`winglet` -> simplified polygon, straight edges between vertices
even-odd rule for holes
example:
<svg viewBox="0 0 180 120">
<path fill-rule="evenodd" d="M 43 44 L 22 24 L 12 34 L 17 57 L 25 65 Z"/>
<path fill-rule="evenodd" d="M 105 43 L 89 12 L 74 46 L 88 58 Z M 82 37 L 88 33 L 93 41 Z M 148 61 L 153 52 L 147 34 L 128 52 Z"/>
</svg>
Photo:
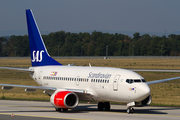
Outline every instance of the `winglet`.
<svg viewBox="0 0 180 120">
<path fill-rule="evenodd" d="M 27 9 L 26 11 L 26 15 L 28 31 L 29 40 L 31 56 L 31 60 L 32 66 L 39 66 L 56 65 L 63 65 L 52 58 L 50 56 L 47 51 L 46 47 L 45 46 L 39 30 L 34 17 L 32 11 L 33 10 Z"/>
</svg>

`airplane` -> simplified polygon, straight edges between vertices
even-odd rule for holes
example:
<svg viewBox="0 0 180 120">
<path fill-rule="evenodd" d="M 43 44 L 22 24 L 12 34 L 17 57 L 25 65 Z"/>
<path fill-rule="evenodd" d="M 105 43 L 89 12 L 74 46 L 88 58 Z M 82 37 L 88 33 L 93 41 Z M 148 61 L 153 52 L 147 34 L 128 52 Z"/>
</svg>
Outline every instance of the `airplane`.
<svg viewBox="0 0 180 120">
<path fill-rule="evenodd" d="M 98 102 L 98 110 L 103 111 L 101 110 L 109 111 L 111 106 L 109 102 L 116 102 L 127 103 L 127 113 L 134 113 L 134 107 L 150 105 L 151 101 L 151 98 L 149 85 L 172 80 L 180 79 L 180 77 L 170 78 L 165 79 L 146 82 L 144 78 L 140 75 L 133 71 L 125 69 L 108 67 L 94 67 L 90 65 L 88 66 L 79 66 L 63 65 L 55 60 L 49 55 L 41 35 L 33 14 L 31 9 L 26 9 L 26 15 L 28 32 L 30 48 L 31 58 L 32 67 L 29 67 L 29 69 L 20 68 L 4 67 L 0 67 L 2 69 L 7 69 L 21 71 L 29 73 L 33 80 L 39 84 L 39 86 L 18 85 L 12 84 L 0 84 L 2 87 L 2 89 L 9 90 L 15 87 L 25 88 L 25 91 L 34 91 L 38 89 L 43 90 L 43 92 L 50 96 L 50 103 L 54 106 L 56 111 L 67 111 L 78 106 L 79 101 L 87 101 L 89 102 L 94 101 Z"/>
</svg>

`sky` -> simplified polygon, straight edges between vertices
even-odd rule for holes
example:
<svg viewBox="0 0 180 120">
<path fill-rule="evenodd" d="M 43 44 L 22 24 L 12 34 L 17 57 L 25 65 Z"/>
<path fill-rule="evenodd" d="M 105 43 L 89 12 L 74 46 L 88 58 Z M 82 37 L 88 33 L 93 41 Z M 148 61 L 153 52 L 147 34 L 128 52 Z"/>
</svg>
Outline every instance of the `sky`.
<svg viewBox="0 0 180 120">
<path fill-rule="evenodd" d="M 121 33 L 132 32 L 129 34 L 133 34 L 135 32 L 139 32 L 142 34 L 147 33 L 151 34 L 151 33 L 173 34 L 171 33 L 180 34 L 180 17 L 179 13 L 180 9 L 180 0 L 0 0 L 0 36 L 6 35 L 21 34 L 27 34 L 27 29 L 25 11 L 27 9 L 32 9 L 34 15 L 38 25 L 41 33 L 61 31 L 62 30 L 68 32 L 90 32 L 95 30 L 98 31 L 113 33 Z"/>
</svg>

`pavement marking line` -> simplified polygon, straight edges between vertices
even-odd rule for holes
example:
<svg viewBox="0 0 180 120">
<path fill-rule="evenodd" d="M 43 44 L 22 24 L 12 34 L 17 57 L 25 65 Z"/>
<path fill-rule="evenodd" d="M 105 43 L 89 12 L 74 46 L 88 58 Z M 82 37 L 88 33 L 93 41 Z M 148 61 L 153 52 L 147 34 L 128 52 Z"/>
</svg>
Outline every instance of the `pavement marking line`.
<svg viewBox="0 0 180 120">
<path fill-rule="evenodd" d="M 154 114 L 149 114 L 137 113 L 133 113 L 133 114 L 146 115 L 151 115 L 158 116 L 162 116 L 175 117 L 180 117 L 180 116 L 174 115 L 167 115 L 169 114 L 164 115 Z M 125 113 L 121 112 L 113 112 L 110 111 L 106 113 L 115 113 L 128 114 L 124 112 Z"/>
<path fill-rule="evenodd" d="M 174 115 L 164 115 L 152 114 L 140 114 L 143 115 L 152 115 L 157 116 L 161 116 L 174 117 L 180 117 L 180 116 Z M 137 114 L 138 114 L 138 113 L 137 112 Z"/>
<path fill-rule="evenodd" d="M 23 106 L 11 105 L 0 105 L 1 106 L 6 106 L 10 107 L 8 106 L 13 107 L 21 107 L 34 108 L 38 108 L 43 109 L 41 108 L 45 109 L 43 108 L 48 109 L 52 109 L 52 110 L 56 108 L 52 108 L 42 107 L 35 107 L 27 106 Z"/>
<path fill-rule="evenodd" d="M 58 117 L 44 116 L 32 115 L 28 115 L 18 114 L 14 114 L 14 116 L 21 116 L 34 117 L 48 118 L 56 118 L 61 119 L 74 120 L 90 120 L 92 119 L 88 119 L 76 118 L 72 118 Z M 0 115 L 13 115 L 10 113 L 0 113 Z"/>
</svg>

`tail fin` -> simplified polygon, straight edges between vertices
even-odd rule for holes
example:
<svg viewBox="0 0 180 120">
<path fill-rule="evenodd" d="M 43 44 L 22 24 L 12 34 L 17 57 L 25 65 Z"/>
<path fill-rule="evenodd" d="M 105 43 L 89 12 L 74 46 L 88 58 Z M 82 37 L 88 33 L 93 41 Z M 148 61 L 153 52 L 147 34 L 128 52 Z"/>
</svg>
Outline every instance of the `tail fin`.
<svg viewBox="0 0 180 120">
<path fill-rule="evenodd" d="M 56 65 L 63 65 L 52 58 L 50 56 L 47 51 L 46 47 L 45 46 L 39 30 L 34 17 L 32 11 L 33 10 L 27 9 L 26 11 L 26 15 L 28 31 L 29 40 L 31 56 L 31 60 L 32 66 L 39 66 Z"/>
</svg>

